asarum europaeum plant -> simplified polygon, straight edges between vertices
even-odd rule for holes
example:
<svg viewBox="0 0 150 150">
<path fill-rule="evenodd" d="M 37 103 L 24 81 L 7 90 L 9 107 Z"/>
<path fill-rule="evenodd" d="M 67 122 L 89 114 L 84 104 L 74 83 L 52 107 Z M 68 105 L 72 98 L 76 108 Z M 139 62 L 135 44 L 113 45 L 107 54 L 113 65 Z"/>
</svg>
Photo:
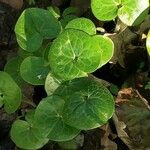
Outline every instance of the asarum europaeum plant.
<svg viewBox="0 0 150 150">
<path fill-rule="evenodd" d="M 60 15 L 55 12 L 50 6 L 48 10 L 37 8 L 29 8 L 23 11 L 16 24 L 15 31 L 17 39 L 20 49 L 17 56 L 9 60 L 5 67 L 4 71 L 0 71 L 0 106 L 4 106 L 5 111 L 8 113 L 12 113 L 16 111 L 20 105 L 22 97 L 21 89 L 24 84 L 28 83 L 32 85 L 45 85 L 45 90 L 47 93 L 47 97 L 40 102 L 36 109 L 29 111 L 26 115 L 24 120 L 18 119 L 13 123 L 10 134 L 11 138 L 16 145 L 21 148 L 30 150 L 34 149 L 38 149 L 44 146 L 49 140 L 58 141 L 67 141 L 72 139 L 78 135 L 81 130 L 88 130 L 99 127 L 107 123 L 108 120 L 112 117 L 114 110 L 114 102 L 113 97 L 106 87 L 104 85 L 93 78 L 89 77 L 89 74 L 100 68 L 110 60 L 114 51 L 114 45 L 110 38 L 103 35 L 98 35 L 94 24 L 90 19 L 84 18 L 78 18 L 75 14 L 75 9 L 71 8 L 68 8 L 63 12 L 62 19 L 58 19 Z M 91 3 L 92 12 L 98 19 L 104 21 L 113 19 L 117 17 L 127 25 L 136 25 L 142 22 L 148 13 L 149 4 L 149 0 L 92 0 Z"/>
</svg>

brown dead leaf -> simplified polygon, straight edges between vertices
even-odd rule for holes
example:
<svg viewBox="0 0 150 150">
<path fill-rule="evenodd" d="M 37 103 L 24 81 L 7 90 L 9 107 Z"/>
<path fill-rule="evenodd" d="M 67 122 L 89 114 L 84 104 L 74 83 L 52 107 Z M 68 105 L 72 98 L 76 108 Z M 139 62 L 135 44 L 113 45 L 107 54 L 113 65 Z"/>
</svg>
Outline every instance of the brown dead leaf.
<svg viewBox="0 0 150 150">
<path fill-rule="evenodd" d="M 113 34 L 108 36 L 112 39 L 113 43 L 114 41 L 115 48 L 113 58 L 112 57 L 111 62 L 115 64 L 117 61 L 124 69 L 125 67 L 125 56 L 128 50 L 129 50 L 129 45 L 130 47 L 132 46 L 131 43 L 133 40 L 137 38 L 137 35 L 134 33 L 128 28 L 126 28 L 126 29 L 119 33 L 120 34 Z"/>
<path fill-rule="evenodd" d="M 150 138 L 149 136 L 150 132 L 150 111 L 148 108 L 148 104 L 144 101 L 147 101 L 145 99 L 143 100 L 142 96 L 134 89 L 132 88 L 124 88 L 119 91 L 116 101 L 117 102 L 116 115 L 114 115 L 113 119 L 115 124 L 118 135 L 118 136 L 130 149 L 135 150 L 143 150 L 150 149 L 150 144 L 149 146 Z"/>
<path fill-rule="evenodd" d="M 7 4 L 16 9 L 21 9 L 23 5 L 23 0 L 0 0 L 0 2 L 6 3 Z"/>
<path fill-rule="evenodd" d="M 104 133 L 102 137 L 101 138 L 101 145 L 103 148 L 103 150 L 117 150 L 117 144 L 111 140 L 109 138 L 110 134 L 112 138 L 113 136 L 115 139 L 116 135 L 113 134 L 109 125 L 109 124 L 106 125 L 102 126 L 100 129 L 104 131 Z"/>
</svg>

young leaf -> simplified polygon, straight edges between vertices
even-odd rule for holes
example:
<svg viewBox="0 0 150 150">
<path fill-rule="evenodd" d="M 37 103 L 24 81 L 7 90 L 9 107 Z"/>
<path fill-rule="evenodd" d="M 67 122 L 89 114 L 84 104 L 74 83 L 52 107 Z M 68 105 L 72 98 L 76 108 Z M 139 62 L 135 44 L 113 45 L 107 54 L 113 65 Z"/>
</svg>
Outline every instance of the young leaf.
<svg viewBox="0 0 150 150">
<path fill-rule="evenodd" d="M 110 118 L 113 114 L 114 110 L 114 102 L 113 97 L 106 87 L 105 87 L 101 84 L 91 79 L 87 78 L 82 78 L 80 79 L 76 79 L 68 83 L 68 95 L 69 95 L 65 102 L 63 114 L 64 118 L 64 121 L 69 125 L 82 130 L 86 130 L 95 128 L 100 126 L 106 123 Z"/>
<path fill-rule="evenodd" d="M 11 74 L 11 76 L 19 86 L 20 86 L 25 83 L 23 79 L 21 78 L 20 73 L 20 66 L 23 60 L 21 57 L 17 56 L 12 58 L 7 62 L 7 64 L 5 66 L 4 71 L 8 73 L 10 76 Z"/>
<path fill-rule="evenodd" d="M 29 8 L 25 10 L 24 10 L 17 22 L 15 27 L 15 31 L 18 43 L 21 48 L 27 51 L 32 52 L 33 52 L 39 49 L 42 44 L 43 39 L 48 39 L 55 38 L 59 33 L 61 29 L 60 23 L 58 21 L 53 15 L 50 11 L 38 8 Z"/>
<path fill-rule="evenodd" d="M 18 108 L 20 106 L 21 102 L 22 95 L 21 90 L 11 77 L 8 73 L 1 71 L 0 72 L 0 96 L 1 106 L 3 102 L 4 106 L 4 108 L 7 113 L 11 113 L 15 112 Z"/>
<path fill-rule="evenodd" d="M 67 29 L 62 33 L 58 36 L 58 37 L 52 44 L 49 55 L 49 59 L 51 68 L 54 73 L 62 79 L 65 80 L 70 80 L 76 78 L 87 76 L 87 73 L 90 73 L 95 71 L 98 67 L 100 63 L 100 58 L 101 54 L 99 49 L 99 45 L 92 36 L 91 36 L 84 32 L 79 30 L 71 29 Z"/>
<path fill-rule="evenodd" d="M 84 18 L 77 18 L 69 22 L 65 28 L 67 29 L 68 28 L 76 29 L 81 30 L 91 35 L 97 34 L 96 33 L 96 28 L 94 24 L 90 19 Z"/>
<path fill-rule="evenodd" d="M 149 56 L 150 54 L 150 31 L 149 31 L 147 36 L 146 45 Z"/>
<path fill-rule="evenodd" d="M 13 142 L 20 148 L 28 150 L 38 149 L 44 146 L 49 140 L 50 139 L 46 138 L 42 131 L 41 132 L 40 128 L 36 128 L 31 126 L 31 124 L 25 121 L 21 120 L 16 120 L 13 124 L 11 130 L 10 135 Z"/>
<path fill-rule="evenodd" d="M 110 1 L 104 0 L 92 0 L 91 5 L 93 13 L 99 20 L 103 20 L 103 21 L 115 19 L 118 16 L 122 22 L 129 26 L 136 25 L 140 24 L 145 18 L 148 13 L 149 4 L 149 0 L 113 0 L 108 0 Z"/>
<path fill-rule="evenodd" d="M 95 42 L 96 40 L 99 44 L 99 49 L 101 52 L 101 61 L 99 67 L 99 68 L 106 64 L 112 57 L 114 52 L 114 45 L 111 39 L 108 37 L 100 35 L 97 35 L 92 38 L 95 38 Z"/>
<path fill-rule="evenodd" d="M 20 67 L 20 73 L 22 78 L 27 82 L 33 85 L 44 85 L 46 77 L 50 69 L 49 67 L 45 65 L 44 59 L 40 57 L 30 56 L 26 58 L 25 58 Z"/>
<path fill-rule="evenodd" d="M 79 134 L 80 130 L 79 130 L 68 125 L 64 122 L 63 115 L 64 100 L 57 96 L 51 96 L 46 98 L 42 101 L 41 101 L 37 108 L 35 112 L 35 122 L 37 125 L 38 126 L 42 127 L 48 135 L 48 138 L 55 141 L 65 141 L 73 139 L 73 138 Z"/>
</svg>

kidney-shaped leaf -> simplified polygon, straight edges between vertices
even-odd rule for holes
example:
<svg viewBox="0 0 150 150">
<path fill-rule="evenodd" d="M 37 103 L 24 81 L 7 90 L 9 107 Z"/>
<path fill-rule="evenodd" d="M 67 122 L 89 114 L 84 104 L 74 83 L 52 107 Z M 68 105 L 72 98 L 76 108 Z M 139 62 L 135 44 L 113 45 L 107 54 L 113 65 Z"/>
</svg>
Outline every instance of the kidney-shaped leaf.
<svg viewBox="0 0 150 150">
<path fill-rule="evenodd" d="M 113 97 L 106 87 L 105 87 L 101 84 L 88 78 L 81 78 L 79 83 L 78 79 L 72 81 L 71 85 L 71 87 L 69 83 L 68 88 L 68 89 L 72 89 L 67 93 L 70 95 L 66 101 L 65 100 L 64 112 L 63 110 L 64 121 L 69 125 L 82 130 L 92 129 L 100 126 L 104 124 L 108 121 L 113 114 L 114 110 L 114 102 Z M 80 86 L 81 84 L 81 87 L 77 87 L 75 86 Z"/>
<path fill-rule="evenodd" d="M 100 20 L 110 20 L 114 19 L 118 16 L 122 22 L 128 25 L 128 26 L 137 25 L 141 23 L 145 18 L 148 13 L 149 4 L 149 0 L 108 0 L 92 0 L 91 5 L 93 14 Z"/>
<path fill-rule="evenodd" d="M 48 66 L 45 66 L 45 63 L 43 58 L 42 57 L 28 56 L 30 57 L 25 58 L 22 63 L 20 67 L 20 73 L 22 78 L 27 82 L 33 85 L 44 85 L 46 77 L 50 69 Z"/>
<path fill-rule="evenodd" d="M 101 54 L 99 48 L 99 44 L 97 44 L 94 40 L 94 38 L 88 34 L 82 31 L 74 29 L 66 29 L 63 33 L 59 35 L 57 39 L 53 42 L 50 50 L 49 57 L 50 65 L 53 72 L 62 79 L 67 80 L 69 80 L 80 77 L 87 76 L 87 73 L 91 73 L 97 69 L 100 63 L 100 58 Z"/>
<path fill-rule="evenodd" d="M 0 71 L 0 99 L 1 103 L 5 104 L 4 105 L 4 108 L 7 113 L 12 113 L 16 111 L 20 105 L 22 96 L 21 90 L 15 82 L 8 73 Z"/>
<path fill-rule="evenodd" d="M 84 18 L 77 18 L 71 21 L 67 24 L 66 29 L 69 28 L 81 30 L 91 35 L 92 35 L 96 34 L 96 28 L 94 24 L 90 19 Z"/>
<path fill-rule="evenodd" d="M 11 130 L 10 135 L 13 142 L 20 148 L 28 150 L 38 149 L 44 146 L 49 140 L 50 139 L 46 138 L 42 131 L 38 128 L 32 127 L 28 122 L 21 120 L 16 120 L 13 124 Z"/>
<path fill-rule="evenodd" d="M 37 108 L 35 112 L 35 122 L 37 125 L 38 126 L 42 127 L 46 132 L 48 134 L 48 138 L 55 141 L 64 141 L 72 139 L 79 134 L 80 130 L 77 129 L 68 125 L 64 122 L 63 115 L 62 115 L 64 104 L 64 100 L 57 96 L 51 96 L 46 98 L 42 101 L 41 101 Z"/>
<path fill-rule="evenodd" d="M 43 39 L 48 39 L 55 38 L 59 33 L 61 29 L 60 23 L 58 21 L 53 15 L 50 11 L 38 8 L 29 8 L 25 10 L 24 10 L 17 22 L 15 27 L 15 31 L 17 39 L 17 41 L 20 47 L 25 50 L 31 52 L 38 50 L 42 44 Z"/>
</svg>

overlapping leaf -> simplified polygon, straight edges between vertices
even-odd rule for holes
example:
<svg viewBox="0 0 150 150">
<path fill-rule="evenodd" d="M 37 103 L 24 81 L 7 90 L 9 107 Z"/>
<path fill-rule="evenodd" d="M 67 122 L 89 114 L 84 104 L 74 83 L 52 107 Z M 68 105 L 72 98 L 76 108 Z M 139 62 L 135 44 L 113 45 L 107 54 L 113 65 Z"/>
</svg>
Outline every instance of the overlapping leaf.
<svg viewBox="0 0 150 150">
<path fill-rule="evenodd" d="M 30 56 L 26 58 L 25 58 L 22 63 L 20 67 L 20 73 L 22 78 L 27 82 L 34 85 L 43 85 L 45 82 L 46 77 L 49 71 L 50 70 L 48 66 L 45 65 L 45 62 L 43 58 L 41 57 Z"/>
<path fill-rule="evenodd" d="M 137 25 L 141 23 L 144 20 L 148 13 L 149 5 L 149 0 L 113 0 L 92 0 L 91 5 L 93 13 L 99 20 L 103 20 L 103 21 L 115 19 L 118 16 L 122 22 L 128 25 L 128 26 Z"/>
<path fill-rule="evenodd" d="M 91 35 L 97 34 L 96 33 L 96 28 L 94 24 L 90 19 L 84 18 L 78 18 L 74 19 L 71 21 L 66 25 L 66 29 L 69 28 L 81 30 Z"/>
<path fill-rule="evenodd" d="M 23 60 L 21 57 L 17 56 L 12 58 L 7 62 L 7 64 L 5 66 L 4 71 L 8 73 L 10 76 L 11 74 L 11 76 L 19 86 L 20 86 L 25 83 L 23 79 L 21 78 L 20 73 L 20 66 Z"/>
<path fill-rule="evenodd" d="M 45 131 L 47 134 L 48 138 L 55 141 L 64 141 L 72 139 L 76 136 L 77 136 L 80 131 L 80 130 L 77 129 L 68 125 L 64 122 L 63 115 L 64 100 L 57 96 L 51 96 L 46 98 L 45 98 L 38 106 L 35 113 L 35 119 L 36 125 L 42 127 Z"/>
<path fill-rule="evenodd" d="M 4 108 L 7 113 L 11 113 L 15 112 L 18 108 L 20 106 L 21 102 L 22 95 L 21 90 L 15 82 L 8 73 L 0 71 L 0 101 L 1 105 L 4 104 Z"/>
<path fill-rule="evenodd" d="M 18 43 L 21 48 L 27 51 L 32 52 L 33 52 L 39 49 L 42 44 L 43 39 L 48 39 L 55 38 L 59 33 L 61 29 L 60 23 L 58 21 L 53 15 L 50 11 L 38 8 L 29 8 L 25 10 L 24 10 L 17 22 L 15 27 L 15 31 Z"/>
<path fill-rule="evenodd" d="M 64 80 L 69 80 L 80 77 L 87 76 L 87 74 L 92 72 L 96 70 L 98 67 L 100 63 L 100 59 L 101 53 L 99 49 L 99 44 L 95 41 L 93 37 L 82 31 L 73 29 L 68 29 L 58 36 L 58 37 L 53 43 L 50 50 L 49 57 L 50 65 L 53 72 L 57 75 Z"/>
<path fill-rule="evenodd" d="M 79 78 L 81 79 L 76 79 L 65 83 L 56 90 L 54 94 L 61 95 L 66 99 L 63 113 L 64 119 L 64 120 L 67 124 L 76 128 L 84 130 L 89 129 L 95 128 L 105 124 L 112 115 L 114 110 L 114 101 L 112 96 L 110 92 L 101 84 L 88 78 Z"/>
</svg>

